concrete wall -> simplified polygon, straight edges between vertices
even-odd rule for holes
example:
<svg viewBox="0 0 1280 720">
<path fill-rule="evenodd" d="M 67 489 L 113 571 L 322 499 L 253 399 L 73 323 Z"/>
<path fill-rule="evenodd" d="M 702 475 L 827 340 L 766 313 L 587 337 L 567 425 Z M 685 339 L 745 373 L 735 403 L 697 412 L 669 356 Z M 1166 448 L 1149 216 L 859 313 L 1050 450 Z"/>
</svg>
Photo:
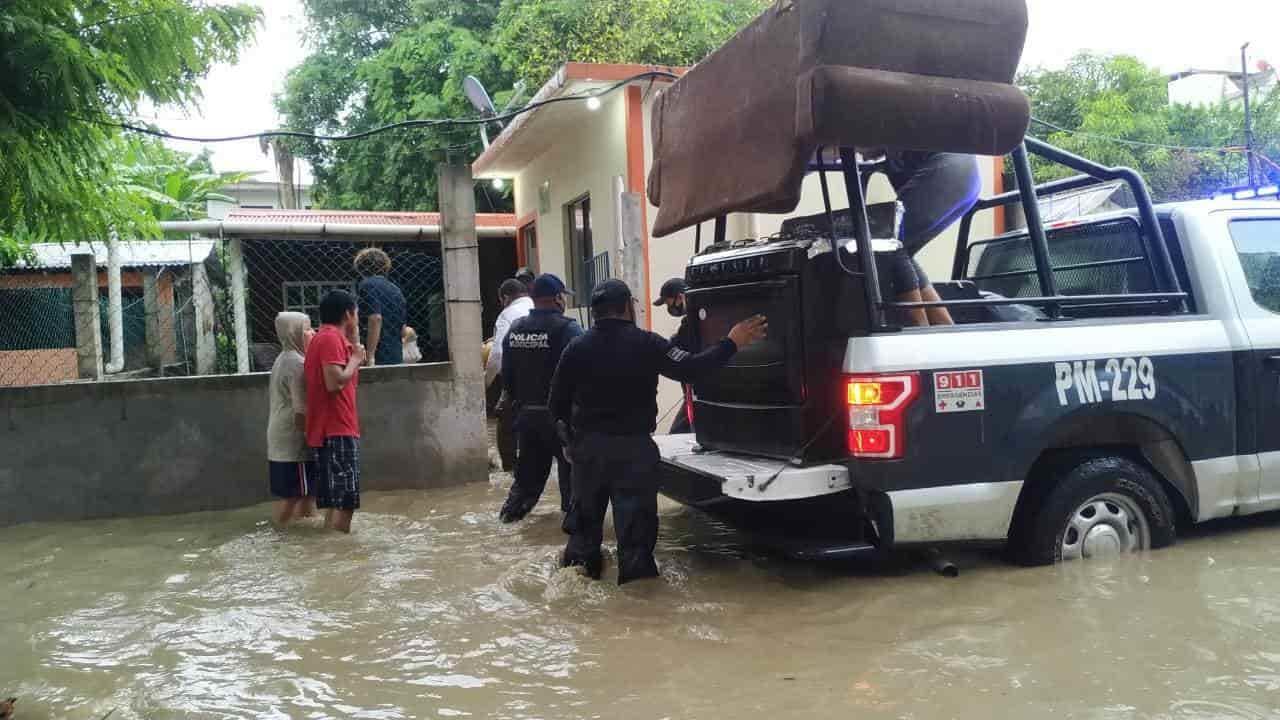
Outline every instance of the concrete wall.
<svg viewBox="0 0 1280 720">
<path fill-rule="evenodd" d="M 0 390 L 0 524 L 214 510 L 245 506 L 268 500 L 266 440 L 268 374 L 249 375 L 96 383 Z M 440 487 L 487 477 L 487 450 L 471 437 L 470 419 L 462 417 L 476 404 L 465 399 L 473 384 L 456 381 L 450 363 L 367 369 L 361 373 L 358 395 L 362 429 L 363 490 L 378 490 Z"/>
</svg>

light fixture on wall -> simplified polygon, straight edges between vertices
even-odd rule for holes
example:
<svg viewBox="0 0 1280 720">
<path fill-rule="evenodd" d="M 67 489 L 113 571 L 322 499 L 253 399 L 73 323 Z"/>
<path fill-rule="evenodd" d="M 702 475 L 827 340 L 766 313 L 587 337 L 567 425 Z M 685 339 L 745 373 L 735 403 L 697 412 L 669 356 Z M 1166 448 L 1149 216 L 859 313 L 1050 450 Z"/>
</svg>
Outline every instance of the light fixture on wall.
<svg viewBox="0 0 1280 720">
<path fill-rule="evenodd" d="M 492 181 L 492 187 L 497 190 L 503 190 L 505 186 L 505 181 L 501 178 L 494 178 Z"/>
<path fill-rule="evenodd" d="M 586 107 L 591 111 L 596 111 L 600 109 L 602 105 L 601 101 L 598 97 L 592 96 L 586 102 Z"/>
</svg>

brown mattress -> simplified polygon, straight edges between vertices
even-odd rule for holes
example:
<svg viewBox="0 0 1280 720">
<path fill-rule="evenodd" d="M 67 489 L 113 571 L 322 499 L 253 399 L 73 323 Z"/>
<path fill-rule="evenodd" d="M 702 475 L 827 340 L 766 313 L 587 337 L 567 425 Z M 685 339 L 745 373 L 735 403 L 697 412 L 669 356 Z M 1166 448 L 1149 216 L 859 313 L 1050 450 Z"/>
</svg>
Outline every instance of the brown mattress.
<svg viewBox="0 0 1280 720">
<path fill-rule="evenodd" d="M 660 236 L 732 212 L 789 212 L 797 206 L 807 163 L 818 146 L 882 147 L 1002 156 L 1021 143 L 1029 121 L 1028 99 L 1012 83 L 1025 41 L 1027 21 L 1025 0 L 779 0 L 755 21 L 660 95 L 653 110 L 654 160 L 648 183 L 649 198 L 659 209 L 653 234 Z"/>
</svg>

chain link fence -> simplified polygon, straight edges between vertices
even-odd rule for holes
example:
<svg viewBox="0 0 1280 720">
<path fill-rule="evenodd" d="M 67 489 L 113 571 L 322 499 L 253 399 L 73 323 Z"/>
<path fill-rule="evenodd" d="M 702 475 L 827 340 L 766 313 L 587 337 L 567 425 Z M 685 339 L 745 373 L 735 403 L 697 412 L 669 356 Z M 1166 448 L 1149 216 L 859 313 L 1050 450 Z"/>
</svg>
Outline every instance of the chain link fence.
<svg viewBox="0 0 1280 720">
<path fill-rule="evenodd" d="M 319 302 L 329 290 L 342 289 L 359 296 L 360 278 L 354 267 L 355 256 L 363 248 L 376 246 L 387 252 L 392 267 L 386 277 L 401 290 L 405 301 L 405 328 L 411 328 L 414 338 L 402 336 L 402 343 L 416 343 L 424 362 L 448 360 L 444 303 L 443 267 L 437 243 L 418 242 L 385 243 L 272 239 L 244 239 L 242 245 L 246 276 L 248 329 L 251 365 L 254 371 L 269 369 L 279 349 L 274 322 L 280 311 L 297 311 L 310 315 L 314 327 L 319 325 Z M 361 338 L 367 338 L 366 321 L 361 312 Z M 222 326 L 229 326 L 231 318 L 220 318 Z M 221 302 L 218 307 L 230 309 L 230 302 Z M 392 330 L 383 327 L 384 334 Z"/>
<path fill-rule="evenodd" d="M 227 374 L 238 372 L 235 319 L 236 294 L 231 281 L 232 254 L 230 240 L 192 240 L 121 243 L 121 312 L 123 363 L 113 367 L 107 280 L 107 248 L 99 244 L 36 246 L 32 262 L 0 273 L 0 387 L 30 386 L 80 381 L 71 259 L 73 253 L 93 252 L 97 263 L 101 355 L 106 379 Z M 244 299 L 250 371 L 268 371 L 279 351 L 274 322 L 276 314 L 287 309 L 305 312 L 318 325 L 318 305 L 325 292 L 337 288 L 357 293 L 360 279 L 352 265 L 356 253 L 375 242 L 246 238 L 241 241 L 244 276 Z M 448 360 L 443 289 L 443 268 L 438 244 L 427 242 L 376 243 L 393 261 L 388 279 L 400 288 L 406 303 L 406 326 L 412 329 L 423 363 Z"/>
</svg>

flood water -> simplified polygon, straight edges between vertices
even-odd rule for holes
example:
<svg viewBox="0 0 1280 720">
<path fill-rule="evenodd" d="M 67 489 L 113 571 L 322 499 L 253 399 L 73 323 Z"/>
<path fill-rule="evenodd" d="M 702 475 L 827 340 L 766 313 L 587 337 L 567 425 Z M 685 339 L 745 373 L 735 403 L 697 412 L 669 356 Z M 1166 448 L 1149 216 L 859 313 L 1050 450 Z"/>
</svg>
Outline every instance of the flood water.
<svg viewBox="0 0 1280 720">
<path fill-rule="evenodd" d="M 661 580 L 619 587 L 555 568 L 561 540 L 553 488 L 531 519 L 515 527 L 499 526 L 494 515 L 506 491 L 483 484 L 443 491 L 369 494 L 350 538 L 303 526 L 281 533 L 263 523 L 267 506 L 226 513 L 26 526 L 0 530 L 0 696 L 19 695 L 18 718 L 359 718 L 1213 718 L 1275 718 L 1280 699 L 1280 518 L 1235 522 L 1200 531 L 1171 549 L 1105 563 L 1025 569 L 1004 565 L 995 555 L 964 555 L 959 579 L 944 579 L 910 558 L 851 566 L 801 564 L 753 551 L 748 538 L 674 504 L 662 504 Z"/>
</svg>

